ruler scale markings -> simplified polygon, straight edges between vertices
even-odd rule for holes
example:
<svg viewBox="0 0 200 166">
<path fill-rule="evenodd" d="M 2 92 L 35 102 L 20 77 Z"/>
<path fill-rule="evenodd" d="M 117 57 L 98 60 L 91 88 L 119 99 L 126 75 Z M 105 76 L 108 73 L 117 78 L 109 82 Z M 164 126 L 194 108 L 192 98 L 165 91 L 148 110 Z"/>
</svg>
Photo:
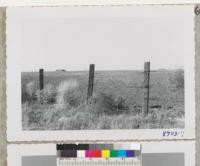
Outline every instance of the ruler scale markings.
<svg viewBox="0 0 200 166">
<path fill-rule="evenodd" d="M 109 166 L 116 165 L 122 166 L 131 165 L 138 165 L 140 164 L 140 160 L 139 159 L 123 158 L 114 159 L 114 158 L 107 159 L 105 158 L 102 159 L 98 158 L 89 158 L 85 159 L 79 158 L 61 159 L 62 158 L 58 159 L 57 163 L 61 166 L 62 164 L 62 166 L 71 165 L 86 165 L 84 166 L 100 165 L 105 166 L 105 165 Z"/>
</svg>

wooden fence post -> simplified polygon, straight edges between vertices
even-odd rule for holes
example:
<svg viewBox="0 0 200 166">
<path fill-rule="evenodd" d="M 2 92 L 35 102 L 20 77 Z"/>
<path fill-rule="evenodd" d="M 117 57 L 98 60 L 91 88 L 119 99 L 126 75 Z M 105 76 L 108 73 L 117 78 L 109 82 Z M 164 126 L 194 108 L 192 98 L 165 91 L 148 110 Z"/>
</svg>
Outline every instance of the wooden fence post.
<svg viewBox="0 0 200 166">
<path fill-rule="evenodd" d="M 39 69 L 39 86 L 40 90 L 43 90 L 44 88 L 44 69 Z"/>
<path fill-rule="evenodd" d="M 143 114 L 144 116 L 148 115 L 149 109 L 149 91 L 150 75 L 150 62 L 145 62 L 144 65 L 144 101 L 143 110 Z"/>
<path fill-rule="evenodd" d="M 89 73 L 89 78 L 88 87 L 87 98 L 87 102 L 88 100 L 92 95 L 93 93 L 94 79 L 94 75 L 95 65 L 94 64 L 90 64 Z"/>
</svg>

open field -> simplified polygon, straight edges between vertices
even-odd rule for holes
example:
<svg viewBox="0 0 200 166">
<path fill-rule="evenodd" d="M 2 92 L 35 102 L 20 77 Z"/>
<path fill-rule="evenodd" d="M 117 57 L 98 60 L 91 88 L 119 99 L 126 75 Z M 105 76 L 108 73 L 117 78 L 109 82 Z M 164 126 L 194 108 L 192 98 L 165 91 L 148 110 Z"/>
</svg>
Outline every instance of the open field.
<svg viewBox="0 0 200 166">
<path fill-rule="evenodd" d="M 184 70 L 157 70 L 150 73 L 150 109 L 148 117 L 142 117 L 143 95 L 143 71 L 95 71 L 94 88 L 93 96 L 87 104 L 86 100 L 88 80 L 88 71 L 77 71 L 75 72 L 67 71 L 44 72 L 44 90 L 39 92 L 39 76 L 38 72 L 22 72 L 21 76 L 22 86 L 22 112 L 23 130 L 72 130 L 95 129 L 143 129 L 147 128 L 151 129 L 162 128 L 184 128 Z"/>
</svg>

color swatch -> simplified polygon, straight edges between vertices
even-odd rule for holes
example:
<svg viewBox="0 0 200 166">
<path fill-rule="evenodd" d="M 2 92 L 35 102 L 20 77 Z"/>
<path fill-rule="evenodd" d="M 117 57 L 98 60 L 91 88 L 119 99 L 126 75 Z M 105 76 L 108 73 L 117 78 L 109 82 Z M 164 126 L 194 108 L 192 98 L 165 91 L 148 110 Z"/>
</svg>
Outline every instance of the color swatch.
<svg viewBox="0 0 200 166">
<path fill-rule="evenodd" d="M 101 150 L 106 149 L 104 150 L 108 149 L 109 150 L 113 149 L 117 150 L 115 149 L 122 150 L 139 150 L 141 149 L 140 144 L 134 143 L 128 143 L 124 144 L 57 144 L 56 149 L 59 150 L 95 150 L 93 149 L 97 150 Z"/>
<path fill-rule="evenodd" d="M 126 145 L 122 145 L 116 144 L 118 145 L 112 144 L 58 144 L 57 147 L 57 156 L 62 158 L 66 157 L 66 158 L 70 157 L 71 158 L 120 158 L 127 158 L 139 156 L 141 153 L 140 149 L 140 145 L 138 146 L 133 146 L 125 144 Z"/>
</svg>

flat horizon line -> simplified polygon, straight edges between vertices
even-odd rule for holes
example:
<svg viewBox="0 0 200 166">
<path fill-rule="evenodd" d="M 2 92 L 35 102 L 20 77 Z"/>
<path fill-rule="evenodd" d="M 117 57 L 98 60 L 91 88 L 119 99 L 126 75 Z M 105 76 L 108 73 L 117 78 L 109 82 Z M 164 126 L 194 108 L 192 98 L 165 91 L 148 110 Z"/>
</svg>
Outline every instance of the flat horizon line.
<svg viewBox="0 0 200 166">
<path fill-rule="evenodd" d="M 63 69 L 51 70 L 46 70 L 44 69 L 45 72 L 85 72 L 90 70 L 67 70 Z M 114 72 L 117 71 L 115 72 L 120 71 L 143 71 L 143 69 L 134 69 L 128 70 L 130 69 L 123 69 L 115 70 L 109 69 L 111 70 L 94 70 L 97 71 L 101 71 L 99 72 L 103 71 L 101 72 L 112 71 Z M 180 70 L 184 70 L 184 68 L 179 67 L 181 68 L 166 69 L 165 68 L 155 69 L 149 70 L 152 71 L 163 71 L 167 70 L 165 71 Z M 39 72 L 39 69 L 38 71 L 34 70 L 35 71 L 20 71 L 23 72 Z"/>
</svg>

